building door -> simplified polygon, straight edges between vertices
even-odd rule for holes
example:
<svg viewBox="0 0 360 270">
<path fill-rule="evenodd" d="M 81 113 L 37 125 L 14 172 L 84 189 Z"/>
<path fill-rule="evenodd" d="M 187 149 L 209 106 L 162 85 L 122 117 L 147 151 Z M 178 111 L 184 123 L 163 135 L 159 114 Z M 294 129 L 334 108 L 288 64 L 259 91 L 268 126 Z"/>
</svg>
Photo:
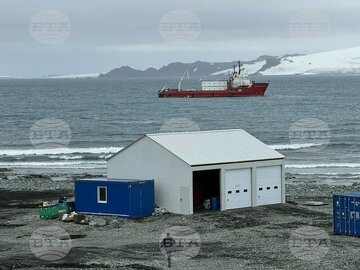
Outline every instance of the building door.
<svg viewBox="0 0 360 270">
<path fill-rule="evenodd" d="M 186 186 L 180 186 L 180 213 L 183 214 L 190 214 L 190 188 Z"/>
<path fill-rule="evenodd" d="M 257 192 L 257 205 L 265 205 L 281 203 L 282 189 L 282 175 L 281 166 L 268 166 L 264 167 L 259 167 L 256 169 L 257 189 L 256 194 Z"/>
<path fill-rule="evenodd" d="M 231 209 L 247 207 L 251 207 L 251 168 L 242 169 L 225 170 L 225 209 Z"/>
<path fill-rule="evenodd" d="M 130 207 L 132 216 L 142 216 L 142 189 L 141 185 L 129 185 L 129 188 L 131 188 L 130 199 L 131 206 Z"/>
<path fill-rule="evenodd" d="M 213 198 L 220 198 L 220 169 L 213 169 L 209 170 L 205 170 L 193 171 L 193 210 L 203 209 L 203 205 L 204 201 Z"/>
</svg>

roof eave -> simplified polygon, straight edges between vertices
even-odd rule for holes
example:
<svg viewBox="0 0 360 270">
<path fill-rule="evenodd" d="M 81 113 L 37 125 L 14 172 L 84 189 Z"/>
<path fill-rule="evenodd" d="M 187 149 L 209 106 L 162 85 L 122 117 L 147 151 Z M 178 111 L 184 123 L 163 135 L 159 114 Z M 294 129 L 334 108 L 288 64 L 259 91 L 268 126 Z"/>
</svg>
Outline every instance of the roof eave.
<svg viewBox="0 0 360 270">
<path fill-rule="evenodd" d="M 192 164 L 189 166 L 193 167 L 208 166 L 212 166 L 228 164 L 239 163 L 248 163 L 253 162 L 268 161 L 279 160 L 283 160 L 286 158 L 284 157 L 281 157 L 277 158 L 264 159 L 252 160 L 238 161 L 222 162 L 214 163 Z"/>
</svg>

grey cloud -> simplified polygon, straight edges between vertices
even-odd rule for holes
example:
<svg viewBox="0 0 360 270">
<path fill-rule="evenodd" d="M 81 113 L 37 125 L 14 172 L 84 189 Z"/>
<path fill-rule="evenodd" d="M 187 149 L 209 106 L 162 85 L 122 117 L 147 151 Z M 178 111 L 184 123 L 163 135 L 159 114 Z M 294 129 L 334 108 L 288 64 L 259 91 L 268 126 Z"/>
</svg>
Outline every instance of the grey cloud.
<svg viewBox="0 0 360 270">
<path fill-rule="evenodd" d="M 10 75 L 30 77 L 52 74 L 65 74 L 103 72 L 122 65 L 129 65 L 139 68 L 153 66 L 158 67 L 172 61 L 194 61 L 198 60 L 223 61 L 241 58 L 250 59 L 263 54 L 308 53 L 360 45 L 358 26 L 360 21 L 358 14 L 360 8 L 360 0 L 351 0 L 339 2 L 323 0 L 315 1 L 308 0 L 300 1 L 270 0 L 229 0 L 225 1 L 215 0 L 170 0 L 110 0 L 104 1 L 90 0 L 2 0 L 0 15 L 0 75 Z M 37 12 L 46 9 L 61 10 L 71 19 L 71 36 L 62 44 L 51 46 L 39 43 L 32 38 L 29 31 L 30 20 Z M 188 44 L 176 44 L 166 43 L 159 33 L 159 25 L 161 17 L 170 10 L 192 10 L 201 21 L 201 33 L 196 40 Z M 293 39 L 289 33 L 289 19 L 300 10 L 317 10 L 329 18 L 331 28 L 328 35 L 321 39 L 309 40 Z"/>
</svg>

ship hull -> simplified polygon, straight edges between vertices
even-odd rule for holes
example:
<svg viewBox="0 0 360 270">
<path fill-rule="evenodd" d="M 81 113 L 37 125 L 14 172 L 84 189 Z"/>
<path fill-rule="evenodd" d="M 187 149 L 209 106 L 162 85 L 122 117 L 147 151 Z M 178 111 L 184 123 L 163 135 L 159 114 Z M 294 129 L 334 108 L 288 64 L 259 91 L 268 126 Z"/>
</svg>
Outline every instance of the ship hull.
<svg viewBox="0 0 360 270">
<path fill-rule="evenodd" d="M 254 83 L 249 86 L 245 86 L 237 88 L 233 88 L 224 90 L 187 90 L 169 89 L 159 90 L 158 95 L 160 98 L 177 97 L 200 98 L 203 97 L 234 97 L 257 96 L 264 96 L 266 90 L 269 84 L 270 83 Z"/>
</svg>

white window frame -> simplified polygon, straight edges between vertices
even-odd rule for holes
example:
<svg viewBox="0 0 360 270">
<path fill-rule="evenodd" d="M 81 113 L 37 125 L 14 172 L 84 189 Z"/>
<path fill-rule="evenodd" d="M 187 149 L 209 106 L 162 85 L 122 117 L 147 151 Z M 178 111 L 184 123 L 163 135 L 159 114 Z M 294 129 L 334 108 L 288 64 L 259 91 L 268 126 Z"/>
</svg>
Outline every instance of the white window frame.
<svg viewBox="0 0 360 270">
<path fill-rule="evenodd" d="M 107 187 L 105 186 L 97 186 L 97 202 L 100 203 L 107 203 Z M 101 200 L 100 199 L 100 189 L 103 188 L 105 189 L 105 201 Z"/>
</svg>

